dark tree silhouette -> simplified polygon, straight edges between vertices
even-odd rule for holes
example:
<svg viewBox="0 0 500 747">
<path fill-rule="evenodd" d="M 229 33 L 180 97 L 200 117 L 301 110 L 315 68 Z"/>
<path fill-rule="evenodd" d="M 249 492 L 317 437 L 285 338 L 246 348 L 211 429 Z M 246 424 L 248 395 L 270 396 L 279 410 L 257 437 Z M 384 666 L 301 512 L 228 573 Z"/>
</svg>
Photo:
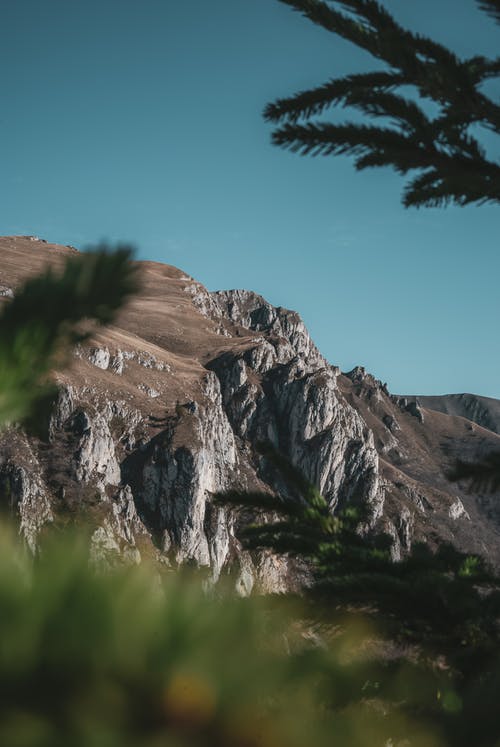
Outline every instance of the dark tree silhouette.
<svg viewBox="0 0 500 747">
<path fill-rule="evenodd" d="M 335 78 L 317 87 L 271 103 L 264 110 L 265 119 L 278 125 L 272 136 L 273 143 L 301 154 L 322 155 L 353 155 L 357 170 L 373 167 L 390 166 L 403 175 L 410 175 L 403 193 L 404 206 L 437 206 L 453 203 L 500 203 L 500 164 L 490 159 L 472 129 L 472 125 L 480 125 L 493 133 L 500 134 L 500 106 L 482 90 L 485 82 L 500 75 L 500 56 L 492 60 L 480 55 L 462 60 L 451 50 L 427 37 L 403 28 L 377 0 L 280 0 L 327 30 L 353 43 L 386 65 L 386 70 Z M 324 114 L 333 106 L 349 107 L 363 113 L 366 122 L 338 124 L 325 121 Z M 479 7 L 500 23 L 500 0 L 477 0 Z M 437 105 L 438 113 L 433 117 L 427 113 L 425 103 L 430 101 Z M 374 123 L 381 118 L 384 124 Z"/>
</svg>

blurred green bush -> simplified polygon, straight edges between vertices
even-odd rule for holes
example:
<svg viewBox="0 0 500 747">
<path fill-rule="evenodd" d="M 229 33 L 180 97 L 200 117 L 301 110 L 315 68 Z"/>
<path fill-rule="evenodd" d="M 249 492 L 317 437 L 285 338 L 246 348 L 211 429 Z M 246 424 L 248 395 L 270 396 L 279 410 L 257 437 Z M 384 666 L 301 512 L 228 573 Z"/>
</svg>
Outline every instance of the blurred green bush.
<svg viewBox="0 0 500 747">
<path fill-rule="evenodd" d="M 159 747 L 165 745 L 183 747 L 270 747 L 330 745 L 369 747 L 410 744 L 419 747 L 436 747 L 443 743 L 422 724 L 408 719 L 398 701 L 430 699 L 441 709 L 435 684 L 418 678 L 410 664 L 387 661 L 382 685 L 380 665 L 371 657 L 367 642 L 376 638 L 361 620 L 344 631 L 319 629 L 307 622 L 296 602 L 277 598 L 241 599 L 221 591 L 206 592 L 197 574 L 165 571 L 162 577 L 155 566 L 124 568 L 104 573 L 89 565 L 87 537 L 58 534 L 46 541 L 37 560 L 25 552 L 14 532 L 3 526 L 0 532 L 0 744 L 10 747 L 119 747 Z"/>
</svg>

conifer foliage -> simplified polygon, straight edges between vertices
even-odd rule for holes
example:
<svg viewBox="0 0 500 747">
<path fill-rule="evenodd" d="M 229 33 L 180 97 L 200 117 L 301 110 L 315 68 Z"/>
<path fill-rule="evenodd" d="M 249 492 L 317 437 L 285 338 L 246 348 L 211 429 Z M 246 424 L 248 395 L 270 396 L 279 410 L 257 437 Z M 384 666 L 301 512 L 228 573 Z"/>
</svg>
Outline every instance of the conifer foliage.
<svg viewBox="0 0 500 747">
<path fill-rule="evenodd" d="M 102 244 L 93 250 L 68 259 L 59 273 L 50 266 L 41 274 L 28 280 L 16 293 L 14 299 L 6 304 L 0 314 L 0 425 L 23 421 L 27 418 L 36 420 L 53 393 L 50 383 L 50 372 L 57 366 L 66 362 L 75 344 L 85 340 L 95 325 L 110 323 L 124 302 L 137 288 L 136 269 L 131 262 L 132 248 L 120 245 L 114 252 Z"/>
<path fill-rule="evenodd" d="M 433 553 L 426 544 L 415 544 L 411 556 L 395 563 L 390 553 L 391 537 L 383 533 L 370 531 L 363 510 L 352 506 L 342 509 L 334 515 L 321 493 L 272 447 L 263 444 L 260 448 L 267 469 L 273 468 L 285 479 L 290 498 L 259 493 L 226 492 L 217 497 L 218 502 L 256 512 L 260 519 L 249 524 L 245 522 L 238 534 L 248 550 L 267 549 L 307 561 L 313 571 L 309 594 L 316 603 L 325 604 L 329 617 L 336 604 L 344 616 L 347 608 L 359 614 L 360 607 L 374 616 L 380 629 L 384 625 L 388 634 L 408 643 L 424 643 L 427 651 L 446 656 L 448 661 L 460 669 L 470 667 L 469 654 L 478 662 L 498 647 L 500 636 L 497 621 L 500 617 L 500 580 L 479 556 L 465 554 L 444 543 Z"/>
<path fill-rule="evenodd" d="M 489 158 L 476 134 L 478 125 L 496 134 L 500 134 L 500 104 L 487 95 L 483 87 L 486 82 L 500 75 L 500 57 L 489 59 L 479 54 L 464 60 L 440 43 L 402 27 L 377 0 L 279 0 L 323 28 L 353 43 L 384 64 L 386 69 L 332 79 L 317 87 L 271 103 L 264 110 L 264 119 L 278 125 L 271 136 L 274 144 L 302 154 L 321 155 L 352 155 L 358 170 L 373 167 L 391 166 L 399 173 L 408 177 L 403 196 L 404 206 L 439 206 L 451 203 L 462 205 L 500 202 L 500 164 Z M 361 113 L 364 121 L 336 124 L 325 120 L 325 114 L 334 106 L 348 107 Z M 478 0 L 478 6 L 500 24 L 500 0 Z M 437 106 L 437 115 L 429 115 L 428 101 Z"/>
<path fill-rule="evenodd" d="M 254 524 L 243 524 L 238 534 L 245 548 L 250 551 L 269 550 L 306 562 L 311 570 L 311 580 L 305 592 L 311 618 L 324 626 L 341 631 L 366 619 L 390 648 L 374 648 L 372 655 L 373 676 L 376 680 L 378 695 L 389 709 L 397 703 L 406 713 L 439 731 L 444 741 L 438 743 L 452 747 L 499 744 L 500 724 L 497 719 L 495 701 L 500 680 L 500 579 L 480 557 L 459 552 L 450 545 L 442 544 L 434 553 L 425 544 L 415 545 L 410 556 L 397 563 L 391 559 L 389 536 L 368 530 L 363 513 L 351 507 L 332 515 L 326 500 L 288 461 L 269 446 L 261 446 L 267 470 L 272 464 L 286 482 L 289 496 L 231 492 L 220 494 L 216 501 L 254 514 Z M 408 667 L 394 690 L 391 647 L 397 658 Z M 373 628 L 362 643 L 368 650 L 373 643 Z M 360 700 L 368 696 L 366 682 L 356 693 Z M 416 692 L 408 685 L 419 682 Z"/>
</svg>

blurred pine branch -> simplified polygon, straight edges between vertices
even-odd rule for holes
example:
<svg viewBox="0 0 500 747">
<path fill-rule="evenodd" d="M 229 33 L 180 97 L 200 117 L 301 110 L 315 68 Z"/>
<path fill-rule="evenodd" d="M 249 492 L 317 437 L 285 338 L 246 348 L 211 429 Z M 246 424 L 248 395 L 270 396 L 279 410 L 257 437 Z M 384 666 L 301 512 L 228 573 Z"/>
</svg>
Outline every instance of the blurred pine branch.
<svg viewBox="0 0 500 747">
<path fill-rule="evenodd" d="M 50 374 L 53 369 L 67 363 L 73 346 L 87 338 L 96 325 L 110 324 L 125 301 L 138 287 L 135 267 L 131 261 L 133 251 L 127 246 L 119 246 L 115 251 L 102 245 L 92 251 L 67 259 L 60 273 L 50 267 L 41 275 L 31 278 L 17 291 L 13 300 L 6 303 L 0 314 L 0 426 L 36 417 L 37 409 L 43 406 L 51 396 Z"/>
</svg>

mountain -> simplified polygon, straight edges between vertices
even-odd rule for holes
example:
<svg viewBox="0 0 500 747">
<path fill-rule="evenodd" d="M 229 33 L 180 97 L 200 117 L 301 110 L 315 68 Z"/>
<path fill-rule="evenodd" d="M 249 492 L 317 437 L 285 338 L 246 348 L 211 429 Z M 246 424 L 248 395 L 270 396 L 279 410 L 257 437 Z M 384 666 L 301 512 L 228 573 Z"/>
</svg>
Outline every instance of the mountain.
<svg viewBox="0 0 500 747">
<path fill-rule="evenodd" d="M 500 435 L 500 401 L 492 398 L 484 397 L 468 393 L 461 393 L 459 394 L 453 394 L 437 396 L 429 396 L 409 397 L 408 399 L 419 403 L 422 407 L 449 415 L 463 417 L 477 424 Z"/>
<path fill-rule="evenodd" d="M 293 586 L 298 576 L 293 562 L 267 553 L 252 555 L 242 550 L 234 534 L 241 516 L 212 504 L 213 493 L 230 488 L 271 491 L 287 489 L 255 448 L 259 442 L 270 441 L 319 486 L 333 510 L 350 502 L 367 506 L 370 527 L 386 530 L 392 537 L 392 555 L 397 560 L 419 539 L 433 546 L 444 540 L 500 563 L 500 515 L 494 496 L 469 495 L 462 486 L 449 483 L 445 475 L 456 457 L 475 458 L 500 448 L 500 435 L 462 416 L 438 412 L 412 399 L 390 395 L 386 386 L 359 367 L 345 374 L 327 362 L 315 346 L 297 312 L 273 306 L 249 290 L 211 292 L 177 268 L 153 262 L 139 262 L 141 290 L 122 312 L 114 325 L 98 331 L 90 344 L 76 348 L 70 368 L 55 374 L 60 389 L 44 437 L 34 437 L 15 427 L 0 434 L 0 500 L 14 513 L 27 543 L 34 551 L 40 534 L 49 526 L 79 522 L 89 528 L 92 554 L 111 561 L 139 562 L 147 555 L 169 565 L 189 561 L 208 568 L 214 580 L 231 569 L 242 595 L 254 588 L 277 591 Z M 8 303 L 20 283 L 49 263 L 56 267 L 77 250 L 28 237 L 0 237 L 0 303 Z"/>
</svg>

